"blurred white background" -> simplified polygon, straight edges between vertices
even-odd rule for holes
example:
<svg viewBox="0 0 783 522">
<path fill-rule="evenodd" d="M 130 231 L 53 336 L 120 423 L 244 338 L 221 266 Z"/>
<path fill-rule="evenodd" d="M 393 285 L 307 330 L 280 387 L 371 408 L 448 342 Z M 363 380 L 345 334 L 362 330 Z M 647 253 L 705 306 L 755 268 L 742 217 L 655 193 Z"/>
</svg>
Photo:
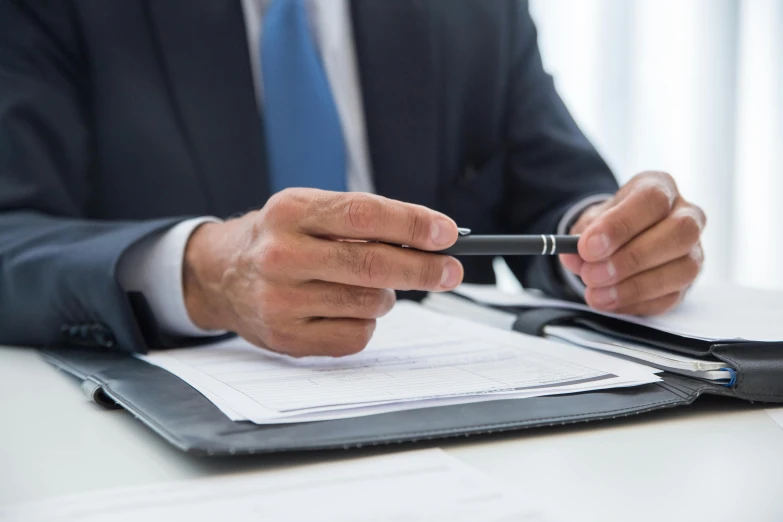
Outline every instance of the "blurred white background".
<svg viewBox="0 0 783 522">
<path fill-rule="evenodd" d="M 546 67 L 579 124 L 604 156 L 622 183 L 642 170 L 664 170 L 674 175 L 685 197 L 701 205 L 707 212 L 705 281 L 730 281 L 751 286 L 783 288 L 783 81 L 783 0 L 531 0 L 531 10 L 539 29 L 539 40 Z"/>
</svg>

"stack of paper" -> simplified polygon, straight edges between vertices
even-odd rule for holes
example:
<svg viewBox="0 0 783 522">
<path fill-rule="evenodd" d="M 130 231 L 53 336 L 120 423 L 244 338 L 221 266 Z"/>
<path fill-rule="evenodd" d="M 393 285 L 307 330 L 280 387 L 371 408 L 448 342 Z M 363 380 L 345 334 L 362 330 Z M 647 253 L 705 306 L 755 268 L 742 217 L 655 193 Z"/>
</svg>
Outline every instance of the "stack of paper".
<svg viewBox="0 0 783 522">
<path fill-rule="evenodd" d="M 684 337 L 713 341 L 739 339 L 767 342 L 783 341 L 783 330 L 779 323 L 783 313 L 783 296 L 782 292 L 730 286 L 697 285 L 690 290 L 683 303 L 669 313 L 661 316 L 643 317 L 598 312 L 583 304 L 543 297 L 532 292 L 506 293 L 499 291 L 495 285 L 475 285 L 463 284 L 454 291 L 481 304 L 512 307 L 550 307 L 589 310 L 609 317 L 613 317 Z"/>
<path fill-rule="evenodd" d="M 557 520 L 550 507 L 545 510 L 533 507 L 523 492 L 506 487 L 441 451 L 436 449 L 279 470 L 272 473 L 253 472 L 220 477 L 95 492 L 15 506 L 7 509 L 0 508 L 0 520 L 11 522 L 98 522 L 177 521 L 200 522 L 227 520 L 234 522 L 270 522 L 295 521 L 350 522 L 355 521 L 396 522 L 435 521 L 540 522 Z"/>
<path fill-rule="evenodd" d="M 767 309 L 775 310 L 783 301 L 778 298 L 772 306 L 762 300 L 761 313 L 753 312 L 738 320 L 733 313 L 729 319 L 724 313 L 712 314 L 710 308 L 726 309 L 720 304 L 728 301 L 709 287 L 695 291 L 680 308 L 672 312 L 669 316 L 646 318 L 601 313 L 591 309 L 593 313 L 614 317 L 660 330 L 693 338 L 708 339 L 709 332 L 723 332 L 735 339 L 740 332 L 757 337 L 771 339 L 782 336 L 772 333 L 770 318 L 765 316 Z M 663 370 L 712 381 L 731 381 L 734 375 L 728 364 L 722 361 L 691 357 L 581 327 L 551 326 L 544 327 L 543 333 L 545 337 L 573 345 L 617 355 Z M 538 296 L 531 292 L 512 294 L 503 293 L 493 286 L 483 285 L 461 285 L 454 294 L 432 294 L 424 302 L 427 308 L 495 327 L 508 330 L 512 328 L 518 315 L 485 305 L 504 307 L 545 306 L 559 308 L 588 309 L 585 305 Z M 755 290 L 724 289 L 719 291 L 734 297 L 745 292 L 755 295 Z M 703 311 L 697 313 L 694 306 Z M 753 331 L 747 330 L 749 324 Z"/>
<path fill-rule="evenodd" d="M 562 326 L 546 326 L 543 333 L 548 337 L 591 349 L 595 349 L 640 361 L 660 369 L 702 379 L 716 381 L 728 381 L 732 379 L 733 373 L 727 363 L 715 360 L 706 360 L 679 354 L 669 350 L 661 349 L 582 328 Z"/>
<path fill-rule="evenodd" d="M 260 349 L 238 339 L 207 347 L 156 352 L 140 357 L 177 375 L 203 394 L 233 420 L 247 420 L 261 424 L 326 420 L 426 407 L 509 398 L 522 398 L 638 385 L 659 381 L 656 369 L 595 352 L 443 315 L 411 302 L 399 302 L 388 316 L 381 319 L 371 342 L 362 353 L 342 358 L 318 357 L 295 359 Z"/>
</svg>

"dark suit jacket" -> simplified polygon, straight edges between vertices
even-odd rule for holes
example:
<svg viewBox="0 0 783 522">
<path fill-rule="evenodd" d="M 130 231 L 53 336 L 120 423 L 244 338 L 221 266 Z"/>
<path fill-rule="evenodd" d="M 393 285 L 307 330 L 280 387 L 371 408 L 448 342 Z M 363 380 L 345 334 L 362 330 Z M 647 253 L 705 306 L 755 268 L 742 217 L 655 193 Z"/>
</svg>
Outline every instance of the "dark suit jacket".
<svg viewBox="0 0 783 522">
<path fill-rule="evenodd" d="M 255 100 L 240 0 L 0 0 L 0 345 L 94 344 L 143 351 L 151 343 L 164 343 L 141 296 L 128 296 L 117 283 L 115 269 L 124 251 L 144 237 L 163 230 L 186 217 L 202 215 L 232 216 L 262 206 L 269 195 L 264 135 Z M 478 233 L 551 233 L 567 207 L 587 195 L 616 190 L 616 183 L 604 162 L 576 126 L 542 67 L 534 25 L 522 0 L 353 0 L 351 9 L 374 181 L 378 194 L 438 209 Z M 552 258 L 512 258 L 507 261 L 524 285 L 558 292 Z M 468 281 L 492 282 L 491 259 L 464 259 Z"/>
</svg>

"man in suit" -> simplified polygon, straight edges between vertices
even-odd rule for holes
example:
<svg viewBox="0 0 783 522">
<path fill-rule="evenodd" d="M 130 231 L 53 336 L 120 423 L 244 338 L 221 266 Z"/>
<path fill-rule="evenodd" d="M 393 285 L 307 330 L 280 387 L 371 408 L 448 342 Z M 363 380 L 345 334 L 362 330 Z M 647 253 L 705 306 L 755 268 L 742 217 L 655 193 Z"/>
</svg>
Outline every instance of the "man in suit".
<svg viewBox="0 0 783 522">
<path fill-rule="evenodd" d="M 522 283 L 557 296 L 584 299 L 596 309 L 655 315 L 674 307 L 700 271 L 703 255 L 699 240 L 706 219 L 700 209 L 683 199 L 669 174 L 644 172 L 619 190 L 607 166 L 575 125 L 542 67 L 533 23 L 524 0 L 129 0 L 121 3 L 84 0 L 0 0 L 0 345 L 93 345 L 136 351 L 191 342 L 232 331 L 261 346 L 294 355 L 354 353 L 366 346 L 378 318 L 393 306 L 396 290 L 446 291 L 463 281 L 493 282 L 491 259 L 456 259 L 383 243 L 409 244 L 427 252 L 454 244 L 458 223 L 478 233 L 582 233 L 578 256 L 507 258 Z"/>
</svg>

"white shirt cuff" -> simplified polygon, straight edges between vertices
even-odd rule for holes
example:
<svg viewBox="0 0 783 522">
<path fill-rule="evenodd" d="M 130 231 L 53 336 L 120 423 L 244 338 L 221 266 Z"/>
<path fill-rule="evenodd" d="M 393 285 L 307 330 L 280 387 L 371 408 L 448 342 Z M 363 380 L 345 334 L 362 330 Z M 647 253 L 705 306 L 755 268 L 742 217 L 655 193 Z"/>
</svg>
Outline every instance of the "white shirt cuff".
<svg viewBox="0 0 783 522">
<path fill-rule="evenodd" d="M 559 235 L 567 234 L 570 229 L 584 211 L 590 206 L 601 203 L 613 197 L 613 194 L 598 194 L 584 198 L 571 207 L 564 215 L 558 224 L 557 233 Z M 584 300 L 586 286 L 580 278 L 562 265 L 558 263 L 561 274 L 568 287 Z"/>
<path fill-rule="evenodd" d="M 221 222 L 215 217 L 201 217 L 183 221 L 165 232 L 147 238 L 132 246 L 121 258 L 118 268 L 118 279 L 121 286 L 126 292 L 139 292 L 144 295 L 158 323 L 160 329 L 170 335 L 188 337 L 220 335 L 225 332 L 204 330 L 196 326 L 189 317 L 184 299 L 183 280 L 183 265 L 186 246 L 191 235 L 200 225 L 210 222 Z"/>
</svg>

